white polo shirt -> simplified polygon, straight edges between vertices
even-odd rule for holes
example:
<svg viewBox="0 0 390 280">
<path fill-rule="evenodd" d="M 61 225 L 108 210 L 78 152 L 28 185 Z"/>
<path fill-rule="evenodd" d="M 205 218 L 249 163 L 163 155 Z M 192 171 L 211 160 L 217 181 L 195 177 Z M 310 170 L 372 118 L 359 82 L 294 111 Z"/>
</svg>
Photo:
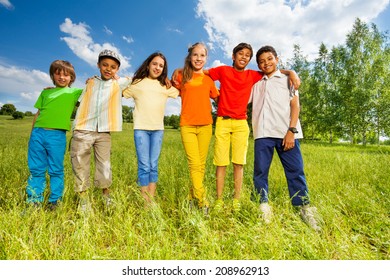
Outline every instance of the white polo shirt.
<svg viewBox="0 0 390 280">
<path fill-rule="evenodd" d="M 263 138 L 284 138 L 288 130 L 290 121 L 290 102 L 294 95 L 298 95 L 298 91 L 293 89 L 290 90 L 288 84 L 289 82 L 288 77 L 278 70 L 270 77 L 265 76 L 252 87 L 251 95 L 249 102 L 252 102 L 252 119 L 253 135 L 254 139 Z M 295 139 L 303 138 L 303 135 L 299 119 L 296 126 L 298 131 L 295 135 Z"/>
</svg>

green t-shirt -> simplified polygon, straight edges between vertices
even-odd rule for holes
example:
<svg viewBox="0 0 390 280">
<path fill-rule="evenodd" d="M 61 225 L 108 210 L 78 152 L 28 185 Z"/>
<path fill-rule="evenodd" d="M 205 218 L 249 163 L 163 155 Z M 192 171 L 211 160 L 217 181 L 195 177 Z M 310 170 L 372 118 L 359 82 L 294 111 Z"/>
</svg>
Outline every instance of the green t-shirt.
<svg viewBox="0 0 390 280">
<path fill-rule="evenodd" d="M 83 89 L 75 88 L 61 88 L 56 88 L 43 90 L 37 100 L 34 106 L 35 108 L 39 109 L 40 113 L 35 123 L 34 127 L 57 129 L 70 130 L 71 124 L 70 119 L 74 108 Z"/>
</svg>

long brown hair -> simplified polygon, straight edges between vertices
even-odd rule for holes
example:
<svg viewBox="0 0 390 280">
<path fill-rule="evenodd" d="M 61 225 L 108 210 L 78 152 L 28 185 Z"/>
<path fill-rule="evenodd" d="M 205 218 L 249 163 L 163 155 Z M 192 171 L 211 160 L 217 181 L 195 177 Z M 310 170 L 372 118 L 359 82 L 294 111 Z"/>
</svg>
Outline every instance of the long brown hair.
<svg viewBox="0 0 390 280">
<path fill-rule="evenodd" d="M 157 56 L 161 57 L 164 61 L 164 66 L 163 70 L 161 74 L 157 79 L 160 83 L 162 86 L 166 86 L 166 80 L 168 73 L 168 67 L 166 58 L 163 54 L 159 52 L 155 52 L 150 55 L 142 64 L 136 71 L 133 77 L 132 84 L 135 84 L 139 82 L 143 79 L 149 76 L 149 65 L 152 60 Z"/>
<path fill-rule="evenodd" d="M 193 71 L 194 71 L 191 63 L 191 59 L 192 51 L 193 51 L 195 47 L 200 46 L 198 45 L 203 46 L 206 52 L 206 56 L 208 52 L 208 51 L 204 43 L 198 42 L 188 48 L 188 52 L 184 62 L 183 73 L 182 86 L 187 82 L 191 80 L 192 79 Z"/>
</svg>

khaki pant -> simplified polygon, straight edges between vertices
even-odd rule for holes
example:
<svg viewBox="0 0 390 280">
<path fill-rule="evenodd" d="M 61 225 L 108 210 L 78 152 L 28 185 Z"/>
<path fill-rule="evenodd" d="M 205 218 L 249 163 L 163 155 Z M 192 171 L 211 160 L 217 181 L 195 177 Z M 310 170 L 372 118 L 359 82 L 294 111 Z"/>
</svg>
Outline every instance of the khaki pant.
<svg viewBox="0 0 390 280">
<path fill-rule="evenodd" d="M 94 152 L 95 169 L 94 180 L 94 185 L 99 188 L 109 188 L 112 182 L 112 175 L 110 159 L 111 153 L 111 136 L 109 132 L 98 132 L 75 130 L 71 141 L 71 151 L 70 153 L 73 172 L 75 179 L 74 191 L 81 192 L 87 190 L 90 185 L 90 161 L 92 148 Z"/>
</svg>

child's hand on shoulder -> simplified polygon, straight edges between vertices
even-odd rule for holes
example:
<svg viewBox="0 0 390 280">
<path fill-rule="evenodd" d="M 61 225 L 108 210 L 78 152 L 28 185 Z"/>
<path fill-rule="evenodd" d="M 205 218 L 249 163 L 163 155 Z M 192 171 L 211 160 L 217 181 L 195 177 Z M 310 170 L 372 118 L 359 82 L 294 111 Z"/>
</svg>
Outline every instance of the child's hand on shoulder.
<svg viewBox="0 0 390 280">
<path fill-rule="evenodd" d="M 175 69 L 171 77 L 172 84 L 176 87 L 178 87 L 180 84 L 178 80 L 178 76 L 180 72 L 181 74 L 182 70 L 183 69 Z"/>
<path fill-rule="evenodd" d="M 89 81 L 94 79 L 96 76 L 94 76 L 87 78 L 87 79 L 85 83 L 88 84 Z"/>
<path fill-rule="evenodd" d="M 168 89 L 172 87 L 172 85 L 171 81 L 167 78 L 165 78 L 166 88 Z"/>
</svg>

